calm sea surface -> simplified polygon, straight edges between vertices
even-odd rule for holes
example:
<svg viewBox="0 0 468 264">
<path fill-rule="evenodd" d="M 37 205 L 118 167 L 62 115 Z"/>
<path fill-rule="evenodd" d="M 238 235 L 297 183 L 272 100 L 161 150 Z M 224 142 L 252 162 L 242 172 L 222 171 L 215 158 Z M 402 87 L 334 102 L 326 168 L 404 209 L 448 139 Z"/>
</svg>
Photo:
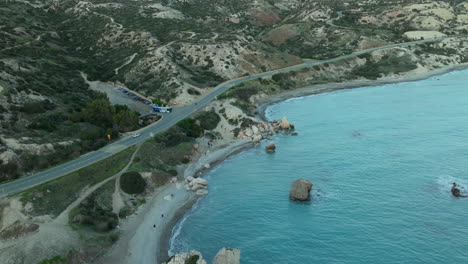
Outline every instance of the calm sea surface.
<svg viewBox="0 0 468 264">
<path fill-rule="evenodd" d="M 458 182 L 468 193 L 468 71 L 459 71 L 422 81 L 341 91 L 289 100 L 272 106 L 267 111 L 268 119 L 279 119 L 284 115 L 296 126 L 299 137 L 276 135 L 272 140 L 277 146 L 277 153 L 267 155 L 264 150 L 265 142 L 257 148 L 250 149 L 228 159 L 208 173 L 209 194 L 198 201 L 195 207 L 174 229 L 171 244 L 171 254 L 192 249 L 200 250 L 209 263 L 221 247 L 241 248 L 241 263 L 426 263 L 468 263 L 468 199 L 457 199 L 450 196 L 451 182 Z M 299 178 L 309 179 L 314 184 L 311 202 L 299 203 L 287 200 L 291 182 Z"/>
</svg>

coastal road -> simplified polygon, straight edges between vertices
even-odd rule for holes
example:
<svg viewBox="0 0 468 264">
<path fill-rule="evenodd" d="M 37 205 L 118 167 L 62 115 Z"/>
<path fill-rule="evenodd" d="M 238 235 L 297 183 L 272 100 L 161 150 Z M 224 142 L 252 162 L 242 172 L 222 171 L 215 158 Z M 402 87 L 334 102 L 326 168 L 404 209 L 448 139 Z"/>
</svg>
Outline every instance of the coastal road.
<svg viewBox="0 0 468 264">
<path fill-rule="evenodd" d="M 143 142 L 174 125 L 181 120 L 191 115 L 206 105 L 220 95 L 232 87 L 244 82 L 265 77 L 270 77 L 278 73 L 283 73 L 341 60 L 355 57 L 359 55 L 376 51 L 421 44 L 440 41 L 451 37 L 443 37 L 434 39 L 422 40 L 389 45 L 360 51 L 345 55 L 336 58 L 313 62 L 309 61 L 304 63 L 259 74 L 243 77 L 227 81 L 220 84 L 210 93 L 198 101 L 190 105 L 174 109 L 172 113 L 167 113 L 163 114 L 163 118 L 157 123 L 142 129 L 138 132 L 141 136 L 134 138 L 130 135 L 123 138 L 98 150 L 83 155 L 73 160 L 57 166 L 35 174 L 2 184 L 0 186 L 0 197 L 17 193 L 41 184 L 58 178 L 102 160 L 124 150 L 129 147 Z"/>
</svg>

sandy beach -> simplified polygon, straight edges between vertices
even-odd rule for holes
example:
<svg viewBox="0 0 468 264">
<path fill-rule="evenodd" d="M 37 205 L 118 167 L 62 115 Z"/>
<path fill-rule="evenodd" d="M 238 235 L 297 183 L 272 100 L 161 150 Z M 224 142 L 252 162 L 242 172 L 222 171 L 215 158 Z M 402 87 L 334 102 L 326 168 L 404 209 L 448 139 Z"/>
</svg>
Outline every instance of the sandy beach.
<svg viewBox="0 0 468 264">
<path fill-rule="evenodd" d="M 135 263 L 148 264 L 161 263 L 168 259 L 168 250 L 173 228 L 178 222 L 191 208 L 198 198 L 193 191 L 187 192 L 183 187 L 183 182 L 179 181 L 160 188 L 152 197 L 147 199 L 146 205 L 141 206 L 137 214 L 130 216 L 122 225 L 122 236 L 110 251 L 103 259 L 102 263 Z M 357 80 L 344 83 L 331 83 L 311 86 L 273 95 L 264 99 L 257 104 L 260 119 L 265 120 L 265 111 L 269 105 L 291 98 L 335 91 L 339 90 L 370 86 L 376 86 L 395 83 L 416 81 L 458 70 L 468 69 L 468 63 L 446 67 L 427 72 L 394 78 L 383 78 L 376 80 Z M 200 176 L 207 171 L 203 166 L 208 163 L 212 167 L 226 158 L 254 145 L 249 141 L 219 141 L 196 161 L 190 164 L 183 173 L 184 178 L 195 175 Z"/>
<path fill-rule="evenodd" d="M 183 186 L 183 181 L 178 181 L 167 185 L 158 189 L 151 197 L 146 199 L 146 204 L 140 207 L 136 214 L 130 216 L 126 219 L 122 221 L 120 228 L 122 235 L 118 241 L 106 255 L 102 259 L 101 263 L 134 263 L 149 264 L 160 263 L 168 259 L 168 254 L 169 242 L 173 228 L 198 199 L 194 191 L 186 191 Z M 254 145 L 248 141 L 218 141 L 207 153 L 203 155 L 195 162 L 190 164 L 184 171 L 184 178 L 198 174 L 201 175 L 202 171 L 206 171 L 203 165 L 207 164 L 214 165 L 226 159 L 227 157 Z"/>
</svg>

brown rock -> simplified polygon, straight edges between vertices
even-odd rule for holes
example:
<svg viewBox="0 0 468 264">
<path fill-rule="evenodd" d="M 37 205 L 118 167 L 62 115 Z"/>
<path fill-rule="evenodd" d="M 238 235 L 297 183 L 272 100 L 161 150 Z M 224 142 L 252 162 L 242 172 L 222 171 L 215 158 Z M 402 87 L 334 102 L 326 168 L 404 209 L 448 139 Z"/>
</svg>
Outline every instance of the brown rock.
<svg viewBox="0 0 468 264">
<path fill-rule="evenodd" d="M 275 152 L 276 148 L 275 144 L 272 142 L 270 142 L 265 148 L 267 152 L 271 153 Z"/>
<path fill-rule="evenodd" d="M 240 250 L 238 249 L 226 248 L 222 248 L 217 254 L 214 259 L 212 263 L 215 264 L 240 264 Z"/>
<path fill-rule="evenodd" d="M 289 197 L 290 200 L 299 201 L 306 201 L 310 199 L 310 192 L 312 189 L 313 184 L 309 181 L 304 179 L 299 179 L 295 181 L 294 181 L 291 186 Z"/>
<path fill-rule="evenodd" d="M 283 117 L 281 121 L 278 126 L 281 129 L 286 129 L 284 130 L 291 129 L 292 127 L 292 126 L 288 121 L 286 118 L 287 117 Z"/>
</svg>

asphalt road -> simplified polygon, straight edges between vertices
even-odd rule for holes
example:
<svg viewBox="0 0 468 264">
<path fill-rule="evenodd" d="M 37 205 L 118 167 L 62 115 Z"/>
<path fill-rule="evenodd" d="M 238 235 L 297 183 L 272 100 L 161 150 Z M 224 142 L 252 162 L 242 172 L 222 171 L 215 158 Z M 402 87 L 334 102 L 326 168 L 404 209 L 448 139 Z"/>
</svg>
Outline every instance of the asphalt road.
<svg viewBox="0 0 468 264">
<path fill-rule="evenodd" d="M 129 136 L 123 138 L 98 150 L 83 155 L 76 159 L 38 173 L 25 177 L 0 185 L 0 196 L 11 195 L 60 177 L 90 165 L 113 155 L 131 146 L 145 141 L 157 134 L 164 131 L 181 120 L 189 116 L 206 105 L 218 96 L 226 91 L 230 88 L 244 82 L 265 77 L 270 77 L 274 74 L 288 72 L 296 70 L 354 57 L 363 54 L 375 51 L 420 44 L 440 41 L 449 37 L 408 42 L 379 47 L 361 51 L 331 59 L 314 62 L 308 62 L 255 75 L 243 77 L 227 81 L 219 85 L 209 94 L 194 104 L 174 109 L 172 113 L 167 113 L 163 114 L 163 118 L 156 124 L 140 130 L 140 136 L 136 138 Z"/>
</svg>

